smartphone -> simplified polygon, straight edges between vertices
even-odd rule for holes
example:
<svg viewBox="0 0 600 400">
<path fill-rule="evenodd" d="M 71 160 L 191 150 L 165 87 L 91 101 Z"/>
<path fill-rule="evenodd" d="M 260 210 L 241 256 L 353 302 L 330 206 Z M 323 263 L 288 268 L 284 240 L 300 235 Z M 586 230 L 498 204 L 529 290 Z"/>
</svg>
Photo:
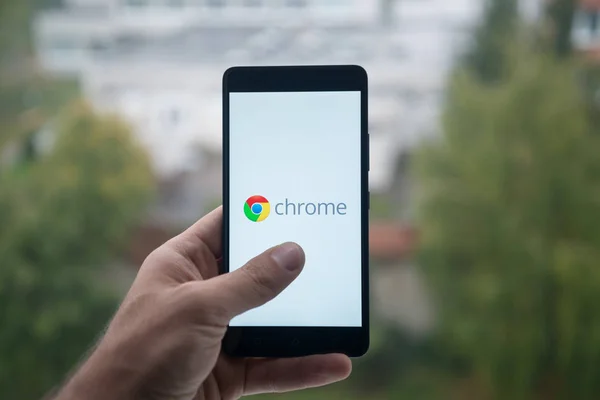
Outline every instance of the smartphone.
<svg viewBox="0 0 600 400">
<path fill-rule="evenodd" d="M 223 82 L 224 216 L 222 269 L 224 273 L 233 271 L 269 248 L 290 241 L 302 246 L 307 257 L 303 273 L 272 302 L 237 317 L 231 321 L 223 345 L 224 352 L 235 357 L 294 357 L 315 354 L 342 353 L 355 358 L 365 354 L 369 345 L 369 289 L 368 234 L 369 198 L 368 185 L 369 157 L 368 114 L 368 78 L 364 69 L 357 66 L 291 66 L 287 67 L 234 67 L 225 72 Z"/>
</svg>

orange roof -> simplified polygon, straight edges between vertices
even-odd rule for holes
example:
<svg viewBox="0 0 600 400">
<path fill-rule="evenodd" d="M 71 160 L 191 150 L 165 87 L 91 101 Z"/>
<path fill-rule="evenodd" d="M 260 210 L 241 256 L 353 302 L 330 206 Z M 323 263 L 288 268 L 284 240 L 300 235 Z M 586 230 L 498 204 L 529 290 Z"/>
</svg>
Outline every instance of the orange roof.
<svg viewBox="0 0 600 400">
<path fill-rule="evenodd" d="M 586 52 L 586 56 L 591 60 L 594 60 L 600 62 L 600 45 L 599 47 L 593 50 L 590 50 Z"/>
<path fill-rule="evenodd" d="M 600 46 L 596 47 L 598 48 L 584 50 L 580 50 L 579 54 L 584 55 L 585 59 L 593 63 L 600 63 Z"/>
<path fill-rule="evenodd" d="M 418 237 L 416 230 L 412 227 L 393 224 L 373 223 L 370 228 L 370 236 L 369 240 L 370 254 L 372 259 L 386 261 L 399 261 L 411 256 L 416 246 Z"/>
<path fill-rule="evenodd" d="M 592 8 L 592 9 L 596 8 L 600 8 L 600 0 L 580 0 L 580 6 L 584 8 Z"/>
</svg>

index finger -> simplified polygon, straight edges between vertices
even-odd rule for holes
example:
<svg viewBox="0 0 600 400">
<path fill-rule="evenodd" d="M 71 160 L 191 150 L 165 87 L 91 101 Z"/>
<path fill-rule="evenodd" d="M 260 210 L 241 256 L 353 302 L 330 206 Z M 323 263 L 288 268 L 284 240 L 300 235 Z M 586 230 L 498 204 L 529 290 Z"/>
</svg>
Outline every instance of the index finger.
<svg viewBox="0 0 600 400">
<path fill-rule="evenodd" d="M 223 207 L 220 206 L 203 217 L 186 230 L 182 235 L 192 235 L 206 245 L 217 260 L 222 254 L 223 211 Z"/>
<path fill-rule="evenodd" d="M 352 368 L 351 360 L 346 356 L 338 354 L 318 355 L 301 358 L 283 359 L 246 360 L 244 395 L 251 395 L 267 393 L 281 393 L 324 386 L 346 379 L 350 375 Z"/>
</svg>

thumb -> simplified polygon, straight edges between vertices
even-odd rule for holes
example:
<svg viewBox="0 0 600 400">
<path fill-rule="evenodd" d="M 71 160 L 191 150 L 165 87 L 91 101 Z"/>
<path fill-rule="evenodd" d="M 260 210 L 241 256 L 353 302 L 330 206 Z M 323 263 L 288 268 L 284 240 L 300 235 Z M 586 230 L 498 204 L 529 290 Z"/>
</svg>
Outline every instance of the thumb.
<svg viewBox="0 0 600 400">
<path fill-rule="evenodd" d="M 263 305 L 273 299 L 278 295 L 296 279 L 302 270 L 305 262 L 305 255 L 303 249 L 295 243 L 286 243 L 270 249 L 248 262 L 244 267 L 232 272 L 207 281 L 219 295 L 222 307 L 230 319 L 247 311 Z"/>
</svg>

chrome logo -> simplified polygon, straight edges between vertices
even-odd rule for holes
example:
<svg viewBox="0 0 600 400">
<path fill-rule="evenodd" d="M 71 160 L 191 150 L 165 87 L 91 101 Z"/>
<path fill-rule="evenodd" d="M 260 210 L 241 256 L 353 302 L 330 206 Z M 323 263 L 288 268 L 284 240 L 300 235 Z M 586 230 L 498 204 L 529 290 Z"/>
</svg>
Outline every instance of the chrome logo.
<svg viewBox="0 0 600 400">
<path fill-rule="evenodd" d="M 270 212 L 270 203 L 265 197 L 256 195 L 249 198 L 245 203 L 244 208 L 244 212 L 246 216 L 250 221 L 257 222 L 262 222 L 269 216 Z"/>
</svg>

